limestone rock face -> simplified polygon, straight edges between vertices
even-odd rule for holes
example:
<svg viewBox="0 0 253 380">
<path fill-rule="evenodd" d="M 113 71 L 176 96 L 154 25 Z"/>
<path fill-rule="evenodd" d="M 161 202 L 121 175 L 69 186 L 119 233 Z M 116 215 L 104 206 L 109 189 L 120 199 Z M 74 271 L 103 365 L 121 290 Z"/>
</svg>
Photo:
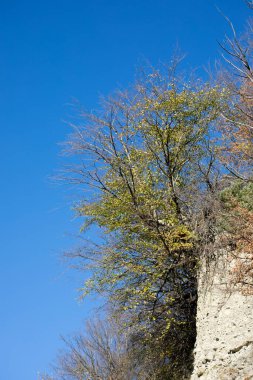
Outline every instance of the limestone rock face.
<svg viewBox="0 0 253 380">
<path fill-rule="evenodd" d="M 221 256 L 218 261 L 218 265 L 214 266 L 207 271 L 203 269 L 199 278 L 199 292 L 197 316 L 197 336 L 195 348 L 195 356 L 194 369 L 191 380 L 248 380 L 253 379 L 253 295 L 247 296 L 241 294 L 238 289 L 228 289 L 228 277 L 229 269 L 226 258 Z"/>
</svg>

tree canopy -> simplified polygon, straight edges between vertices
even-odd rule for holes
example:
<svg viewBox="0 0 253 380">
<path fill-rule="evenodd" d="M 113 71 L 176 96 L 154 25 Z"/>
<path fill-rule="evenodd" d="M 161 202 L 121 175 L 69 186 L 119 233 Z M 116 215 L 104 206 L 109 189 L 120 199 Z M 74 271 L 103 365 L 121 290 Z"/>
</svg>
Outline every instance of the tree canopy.
<svg viewBox="0 0 253 380">
<path fill-rule="evenodd" d="M 94 224 L 104 231 L 105 241 L 96 249 L 85 252 L 87 268 L 91 269 L 92 275 L 85 283 L 82 290 L 83 295 L 93 292 L 108 296 L 118 313 L 131 314 L 131 318 L 126 318 L 126 323 L 138 325 L 138 336 L 145 341 L 152 336 L 155 341 L 164 346 L 163 357 L 177 357 L 173 364 L 181 360 L 185 362 L 194 343 L 194 334 L 186 334 L 187 330 L 194 330 L 196 301 L 196 271 L 198 267 L 200 238 L 198 228 L 202 219 L 209 219 L 205 229 L 206 241 L 214 239 L 209 214 L 210 205 L 206 201 L 219 185 L 220 173 L 215 157 L 215 146 L 213 142 L 216 124 L 227 103 L 228 94 L 226 90 L 216 85 L 186 83 L 171 70 L 164 74 L 154 70 L 128 92 L 121 93 L 104 101 L 102 112 L 96 114 L 86 115 L 81 126 L 76 128 L 67 145 L 70 151 L 79 154 L 81 163 L 74 171 L 76 180 L 94 190 L 93 198 L 79 202 L 77 213 L 85 219 L 83 230 Z M 178 339 L 181 333 L 181 344 Z"/>
</svg>

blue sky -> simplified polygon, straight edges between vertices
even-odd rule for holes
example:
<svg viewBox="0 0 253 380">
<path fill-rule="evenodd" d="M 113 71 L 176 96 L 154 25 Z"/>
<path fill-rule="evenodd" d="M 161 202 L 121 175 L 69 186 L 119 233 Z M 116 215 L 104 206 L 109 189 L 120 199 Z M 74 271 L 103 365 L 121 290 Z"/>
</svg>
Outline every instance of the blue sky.
<svg viewBox="0 0 253 380">
<path fill-rule="evenodd" d="M 0 0 L 0 49 L 1 153 L 1 218 L 2 224 L 0 280 L 1 317 L 0 376 L 2 380 L 37 380 L 37 373 L 47 369 L 61 347 L 60 334 L 66 335 L 79 329 L 93 306 L 92 299 L 79 304 L 77 289 L 81 282 L 82 275 L 71 270 L 59 260 L 61 252 L 79 243 L 75 236 L 81 223 L 74 218 L 70 205 L 76 200 L 75 189 L 53 184 L 49 177 L 67 161 L 61 157 L 58 143 L 65 139 L 70 130 L 65 122 L 74 113 L 69 104 L 76 98 L 88 109 L 97 107 L 99 96 L 108 94 L 119 86 L 125 86 L 133 81 L 137 67 L 146 59 L 155 65 L 160 61 L 168 62 L 175 46 L 179 45 L 187 55 L 185 66 L 201 68 L 219 57 L 217 40 L 221 41 L 227 29 L 225 22 L 215 8 L 216 3 L 234 22 L 235 26 L 241 31 L 249 12 L 242 0 L 182 0 L 178 2 L 169 0 L 103 0 L 20 1 Z"/>
</svg>

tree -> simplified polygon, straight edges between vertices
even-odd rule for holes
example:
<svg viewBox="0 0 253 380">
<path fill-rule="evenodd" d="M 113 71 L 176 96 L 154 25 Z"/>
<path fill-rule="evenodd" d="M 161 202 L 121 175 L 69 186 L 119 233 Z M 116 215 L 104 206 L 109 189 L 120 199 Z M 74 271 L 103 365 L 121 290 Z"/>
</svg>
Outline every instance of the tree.
<svg viewBox="0 0 253 380">
<path fill-rule="evenodd" d="M 92 292 L 107 295 L 119 313 L 127 315 L 127 323 L 136 327 L 135 335 L 146 349 L 148 357 L 153 357 L 151 342 L 155 342 L 157 363 L 163 363 L 161 377 L 186 376 L 192 368 L 191 355 L 195 338 L 196 293 L 197 289 L 196 273 L 198 266 L 200 237 L 198 233 L 200 220 L 207 221 L 204 231 L 206 242 L 214 240 L 214 215 L 210 216 L 211 205 L 218 187 L 220 175 L 215 157 L 215 149 L 212 143 L 213 125 L 226 105 L 227 92 L 221 88 L 198 84 L 193 85 L 182 81 L 172 70 L 163 75 L 158 71 L 154 71 L 137 84 L 132 91 L 118 93 L 116 97 L 105 100 L 100 113 L 85 116 L 80 126 L 74 126 L 74 132 L 68 143 L 68 150 L 80 156 L 80 165 L 73 170 L 76 176 L 72 179 L 94 189 L 94 197 L 80 203 L 76 208 L 79 215 L 85 218 L 83 231 L 91 225 L 100 226 L 106 238 L 103 244 L 91 251 L 78 252 L 77 257 L 85 258 L 84 264 L 92 273 L 92 277 L 83 285 L 83 295 Z"/>
<path fill-rule="evenodd" d="M 227 108 L 227 112 L 223 112 L 223 119 L 222 128 L 223 142 L 222 146 L 223 160 L 232 174 L 238 178 L 245 181 L 252 181 L 253 175 L 252 169 L 253 165 L 253 80 L 252 57 L 253 42 L 252 38 L 253 28 L 252 20 L 248 20 L 248 27 L 246 32 L 243 37 L 238 37 L 232 22 L 227 18 L 231 28 L 232 34 L 232 38 L 226 37 L 224 44 L 221 45 L 224 52 L 223 57 L 228 64 L 230 69 L 223 78 L 232 95 L 230 108 Z"/>
<path fill-rule="evenodd" d="M 64 352 L 60 354 L 52 376 L 46 375 L 42 376 L 41 380 L 133 380 L 137 378 L 141 380 L 147 379 L 147 374 L 143 373 L 143 368 L 139 367 L 131 352 L 130 335 L 128 330 L 123 330 L 115 320 L 108 318 L 108 321 L 98 319 L 88 322 L 84 333 L 75 334 L 71 339 L 63 339 L 66 347 Z"/>
<path fill-rule="evenodd" d="M 232 38 L 227 37 L 222 47 L 224 52 L 223 56 L 228 65 L 229 72 L 224 75 L 225 85 L 229 90 L 232 95 L 230 105 L 223 114 L 223 119 L 220 125 L 222 134 L 222 143 L 220 147 L 221 159 L 230 173 L 229 180 L 230 186 L 221 193 L 222 201 L 222 207 L 221 218 L 223 231 L 226 231 L 221 240 L 225 247 L 229 245 L 234 264 L 231 273 L 231 281 L 233 285 L 239 286 L 244 293 L 253 293 L 253 284 L 252 280 L 253 268 L 253 232 L 252 228 L 253 216 L 253 195 L 252 191 L 253 171 L 253 84 L 252 51 L 253 46 L 252 37 L 253 28 L 252 20 L 249 20 L 246 33 L 242 37 L 238 37 L 232 22 L 227 18 L 231 28 L 232 34 Z M 252 2 L 247 2 L 250 8 L 252 9 Z"/>
<path fill-rule="evenodd" d="M 172 380 L 188 378 L 191 372 L 193 360 L 192 352 L 196 335 L 197 275 L 202 260 L 212 260 L 217 258 L 216 251 L 221 248 L 230 252 L 228 258 L 234 260 L 234 266 L 231 272 L 231 282 L 247 293 L 252 292 L 253 206 L 252 170 L 253 156 L 252 89 L 253 77 L 251 57 L 252 45 L 252 26 L 243 41 L 238 37 L 230 20 L 233 38 L 227 38 L 223 45 L 224 57 L 229 65 L 229 70 L 218 85 L 202 84 L 199 80 L 189 83 L 176 74 L 175 66 L 168 69 L 165 74 L 155 69 L 145 76 L 131 89 L 104 100 L 100 111 L 92 114 L 82 113 L 79 125 L 74 125 L 72 134 L 67 143 L 67 151 L 77 156 L 79 164 L 70 168 L 71 180 L 82 185 L 87 199 L 81 199 L 76 208 L 77 214 L 84 219 L 82 231 L 92 228 L 103 230 L 103 242 L 94 244 L 95 248 L 86 245 L 71 255 L 92 275 L 81 288 L 82 296 L 93 292 L 107 296 L 113 310 L 114 322 L 90 324 L 85 336 L 81 334 L 66 342 L 69 350 L 60 358 L 57 379 L 89 379 L 114 380 L 135 379 Z M 120 315 L 120 327 L 114 323 Z M 231 66 L 238 76 L 232 77 Z"/>
</svg>

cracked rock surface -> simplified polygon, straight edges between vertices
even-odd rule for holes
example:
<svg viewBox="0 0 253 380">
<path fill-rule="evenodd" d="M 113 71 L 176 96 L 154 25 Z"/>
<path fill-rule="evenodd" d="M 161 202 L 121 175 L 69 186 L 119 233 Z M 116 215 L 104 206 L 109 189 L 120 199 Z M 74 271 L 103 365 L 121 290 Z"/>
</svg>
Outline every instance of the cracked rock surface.
<svg viewBox="0 0 253 380">
<path fill-rule="evenodd" d="M 195 348 L 195 354 L 194 369 L 191 380 L 253 380 L 253 296 L 248 296 L 242 295 L 237 289 L 227 289 L 229 268 L 224 263 L 226 262 L 225 257 L 219 259 L 218 264 L 215 268 L 209 269 L 209 275 L 203 270 L 199 279 L 199 289 L 197 317 L 197 338 Z"/>
</svg>

